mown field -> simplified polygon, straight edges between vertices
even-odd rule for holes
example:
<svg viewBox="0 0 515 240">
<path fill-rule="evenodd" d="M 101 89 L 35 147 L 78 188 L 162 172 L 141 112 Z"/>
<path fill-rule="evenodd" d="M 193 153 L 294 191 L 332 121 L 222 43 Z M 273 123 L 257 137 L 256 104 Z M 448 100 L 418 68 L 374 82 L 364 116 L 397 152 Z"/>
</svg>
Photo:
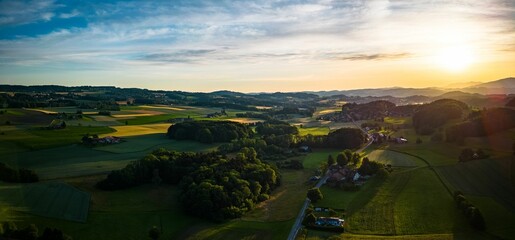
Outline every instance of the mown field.
<svg viewBox="0 0 515 240">
<path fill-rule="evenodd" d="M 36 223 L 40 228 L 45 227 L 58 228 L 69 234 L 75 239 L 83 240 L 96 239 L 132 239 L 136 240 L 148 238 L 148 231 L 152 226 L 156 226 L 162 229 L 162 239 L 176 239 L 185 230 L 195 225 L 204 223 L 203 220 L 192 217 L 183 213 L 177 200 L 179 192 L 177 187 L 171 186 L 158 186 L 150 185 L 142 186 L 130 189 L 110 192 L 106 191 L 101 191 L 93 187 L 94 183 L 100 179 L 99 177 L 84 177 L 80 178 L 67 180 L 70 184 L 77 186 L 81 189 L 91 193 L 91 209 L 86 223 L 80 223 L 32 215 L 16 212 L 16 219 L 24 220 L 22 224 Z"/>
<path fill-rule="evenodd" d="M 88 214 L 90 201 L 90 195 L 86 192 L 81 191 L 67 184 L 60 182 L 48 182 L 46 183 L 22 184 L 2 184 L 0 187 L 0 199 L 1 205 L 8 205 L 16 210 L 44 217 L 62 219 L 77 222 L 86 222 Z"/>
</svg>

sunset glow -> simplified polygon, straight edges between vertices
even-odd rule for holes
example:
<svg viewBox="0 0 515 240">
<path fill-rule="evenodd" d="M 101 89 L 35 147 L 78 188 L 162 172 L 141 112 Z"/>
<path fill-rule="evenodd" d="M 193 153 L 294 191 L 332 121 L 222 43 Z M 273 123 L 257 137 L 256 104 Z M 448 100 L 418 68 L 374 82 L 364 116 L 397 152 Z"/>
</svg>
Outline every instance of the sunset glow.
<svg viewBox="0 0 515 240">
<path fill-rule="evenodd" d="M 474 62 L 475 57 L 471 49 L 466 47 L 450 47 L 452 48 L 442 50 L 436 57 L 436 61 L 444 68 L 450 71 L 457 72 L 466 71 L 470 65 Z"/>
<path fill-rule="evenodd" d="M 471 81 L 484 82 L 515 75 L 515 36 L 514 1 L 504 0 L 429 1 L 394 1 L 382 0 L 360 1 L 307 0 L 299 1 L 237 1 L 231 2 L 209 1 L 124 1 L 116 2 L 92 1 L 87 3 L 51 0 L 31 1 L 0 0 L 0 82 L 12 84 L 111 85 L 157 89 L 175 89 L 197 91 L 210 91 L 225 89 L 247 92 L 317 90 L 402 86 L 411 87 L 424 87 Z"/>
</svg>

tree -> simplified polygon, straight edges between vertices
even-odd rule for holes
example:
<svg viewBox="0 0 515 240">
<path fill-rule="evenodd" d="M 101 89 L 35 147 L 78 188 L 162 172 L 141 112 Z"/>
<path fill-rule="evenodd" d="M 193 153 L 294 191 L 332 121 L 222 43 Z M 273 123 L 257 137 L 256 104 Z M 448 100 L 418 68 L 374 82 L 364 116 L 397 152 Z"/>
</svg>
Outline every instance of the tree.
<svg viewBox="0 0 515 240">
<path fill-rule="evenodd" d="M 156 168 L 155 170 L 154 168 L 152 182 L 156 185 L 160 185 L 162 181 L 162 179 L 160 177 L 159 173 L 159 169 Z"/>
<path fill-rule="evenodd" d="M 323 196 L 319 188 L 311 188 L 313 189 L 309 189 L 307 193 L 307 197 L 314 203 L 315 203 L 319 200 L 323 199 Z"/>
<path fill-rule="evenodd" d="M 34 240 L 38 239 L 38 229 L 34 224 L 30 224 L 30 225 L 22 229 L 18 230 L 13 233 L 13 238 L 23 240 Z"/>
<path fill-rule="evenodd" d="M 417 144 L 421 144 L 422 142 L 423 141 L 419 138 L 417 138 L 416 142 Z"/>
<path fill-rule="evenodd" d="M 69 236 L 65 234 L 60 230 L 59 229 L 45 228 L 45 229 L 42 235 L 40 236 L 38 240 L 70 240 L 73 239 Z"/>
<path fill-rule="evenodd" d="M 328 166 L 330 166 L 336 163 L 335 162 L 335 161 L 332 155 L 329 155 L 328 158 L 327 162 Z"/>
<path fill-rule="evenodd" d="M 478 209 L 474 207 L 470 207 L 467 216 L 472 227 L 478 230 L 483 230 L 486 228 L 484 219 L 481 213 Z"/>
<path fill-rule="evenodd" d="M 154 226 L 149 230 L 148 235 L 151 239 L 155 240 L 159 239 L 161 233 L 157 227 L 155 226 Z"/>
<path fill-rule="evenodd" d="M 303 221 L 303 224 L 307 226 L 312 225 L 314 225 L 316 221 L 316 216 L 312 213 L 310 213 L 306 215 Z"/>
<path fill-rule="evenodd" d="M 17 231 L 17 227 L 15 223 L 13 222 L 4 222 L 2 225 L 3 231 L 3 235 L 4 237 L 9 238 Z"/>
<path fill-rule="evenodd" d="M 347 155 L 340 153 L 337 156 L 337 161 L 338 165 L 342 166 L 342 167 L 348 164 L 349 158 L 348 160 Z"/>
<path fill-rule="evenodd" d="M 207 128 L 201 128 L 196 134 L 196 140 L 202 143 L 209 143 L 207 144 L 213 143 L 214 140 L 212 132 Z"/>
</svg>

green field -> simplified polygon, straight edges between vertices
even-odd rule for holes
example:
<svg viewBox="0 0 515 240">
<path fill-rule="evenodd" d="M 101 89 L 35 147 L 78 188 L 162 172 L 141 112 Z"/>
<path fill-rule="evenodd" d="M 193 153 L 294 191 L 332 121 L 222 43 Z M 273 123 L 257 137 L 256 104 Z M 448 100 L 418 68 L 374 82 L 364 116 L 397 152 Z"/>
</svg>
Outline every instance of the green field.
<svg viewBox="0 0 515 240">
<path fill-rule="evenodd" d="M 147 116 L 136 116 L 128 120 L 127 120 L 129 125 L 137 125 L 157 123 L 161 123 L 165 122 L 170 119 L 177 118 L 193 118 L 201 120 L 224 120 L 234 118 L 236 117 L 236 113 L 244 113 L 245 111 L 238 110 L 226 109 L 227 116 L 216 118 L 206 118 L 206 115 L 212 113 L 219 112 L 223 109 L 219 108 L 206 108 L 202 107 L 182 106 L 164 106 L 160 105 L 154 106 L 148 106 L 144 105 L 142 106 L 132 106 L 122 107 L 122 111 L 150 111 L 159 112 L 159 114 Z"/>
<path fill-rule="evenodd" d="M 395 167 L 408 167 L 423 166 L 426 164 L 419 159 L 415 157 L 397 152 L 385 150 L 372 150 L 367 156 L 370 160 L 379 162 L 385 164 L 390 164 Z"/>
<path fill-rule="evenodd" d="M 205 144 L 194 141 L 190 141 L 186 140 L 181 141 L 167 138 L 166 135 L 161 133 L 162 134 L 153 134 L 129 137 L 125 137 L 123 138 L 125 141 L 121 143 L 98 147 L 94 148 L 95 150 L 104 151 L 112 153 L 120 153 L 120 154 L 154 150 L 160 148 L 165 148 L 171 150 L 181 151 L 202 152 L 214 151 L 220 145 L 219 143 L 211 144 Z"/>
<path fill-rule="evenodd" d="M 323 185 L 320 189 L 324 197 L 323 199 L 317 202 L 314 206 L 319 207 L 327 207 L 335 209 L 342 209 L 346 211 L 351 211 L 354 207 L 354 211 L 360 208 L 360 203 L 365 204 L 370 198 L 374 196 L 380 186 L 381 186 L 382 180 L 377 178 L 372 178 L 363 185 L 359 191 L 344 191 L 340 189 L 327 186 Z"/>
<path fill-rule="evenodd" d="M 503 174 L 503 169 L 506 164 L 513 164 L 511 158 L 507 158 L 503 159 L 488 159 L 472 161 L 449 166 L 438 167 L 436 169 L 450 184 L 454 189 L 459 190 L 465 193 L 477 196 L 490 197 L 494 199 L 505 207 L 514 210 L 515 208 L 515 191 L 511 183 L 509 175 Z"/>
<path fill-rule="evenodd" d="M 309 134 L 314 135 L 327 135 L 330 131 L 329 127 L 304 127 L 300 128 L 300 127 L 298 128 L 300 136 L 304 136 Z"/>
<path fill-rule="evenodd" d="M 281 170 L 282 180 L 281 178 L 282 183 L 273 193 L 270 199 L 257 205 L 255 209 L 251 211 L 242 218 L 247 221 L 283 221 L 292 219 L 296 217 L 306 197 L 307 190 L 312 187 L 313 183 L 307 180 L 314 174 L 309 170 Z"/>
<path fill-rule="evenodd" d="M 20 167 L 34 169 L 42 179 L 51 179 L 95 174 L 108 172 L 112 170 L 123 168 L 129 162 L 139 159 L 154 150 L 163 147 L 170 149 L 184 151 L 210 151 L 215 149 L 219 145 L 215 144 L 206 144 L 190 141 L 181 141 L 171 140 L 160 134 L 158 135 L 153 134 L 127 138 L 126 142 L 95 148 L 91 148 L 80 145 L 73 145 L 62 147 L 16 153 L 2 156 L 2 161 L 13 167 Z"/>
<path fill-rule="evenodd" d="M 36 150 L 68 145 L 73 144 L 80 143 L 82 136 L 86 134 L 101 134 L 113 132 L 113 129 L 106 127 L 83 127 L 69 126 L 64 129 L 50 130 L 39 128 L 24 128 L 20 127 L 15 130 L 5 131 L 3 135 L 0 135 L 0 153 L 5 154 Z"/>
<path fill-rule="evenodd" d="M 201 229 L 195 233 L 187 236 L 185 239 L 201 239 L 218 240 L 241 239 L 258 240 L 263 239 L 278 240 L 282 240 L 286 239 L 293 224 L 293 220 L 288 221 L 266 222 L 262 222 L 238 220 L 234 220 L 226 224 L 210 226 L 206 229 Z"/>
<path fill-rule="evenodd" d="M 486 222 L 487 231 L 498 237 L 506 239 L 512 239 L 515 235 L 515 228 L 512 227 L 515 226 L 515 214 L 511 211 L 491 198 L 470 195 L 465 196 L 480 210 Z"/>
<path fill-rule="evenodd" d="M 354 212 L 352 207 L 349 209 L 350 213 L 348 220 L 349 231 L 353 233 L 370 234 L 402 235 L 432 233 L 452 233 L 455 219 L 461 217 L 455 208 L 454 203 L 450 195 L 432 171 L 426 168 L 421 168 L 410 171 L 405 171 L 393 174 L 385 181 L 381 187 L 363 208 L 356 209 Z M 431 218 L 431 222 L 426 220 Z"/>
<path fill-rule="evenodd" d="M 51 227 L 61 229 L 77 240 L 102 239 L 132 239 L 136 240 L 143 239 L 147 239 L 148 230 L 154 225 L 163 230 L 162 239 L 177 239 L 179 235 L 187 229 L 198 224 L 206 223 L 203 220 L 188 216 L 182 212 L 177 200 L 179 192 L 178 188 L 171 186 L 154 186 L 150 185 L 142 186 L 130 189 L 111 192 L 98 190 L 93 187 L 94 183 L 100 179 L 97 177 L 90 178 L 85 178 L 71 179 L 70 182 L 91 193 L 91 207 L 88 218 L 86 223 L 79 223 L 63 220 L 53 219 L 20 213 L 16 213 L 16 218 L 24 221 L 25 224 L 34 223 L 41 227 Z"/>
<path fill-rule="evenodd" d="M 306 156 L 301 159 L 304 167 L 306 169 L 315 170 L 319 169 L 320 165 L 324 162 L 327 162 L 328 156 L 331 155 L 336 159 L 337 154 L 341 152 L 341 151 L 334 149 L 314 149 L 312 153 L 307 154 Z"/>
<path fill-rule="evenodd" d="M 46 183 L 22 184 L 3 184 L 0 187 L 0 202 L 4 205 L 8 205 L 19 211 L 25 212 L 36 215 L 52 218 L 62 219 L 77 222 L 86 222 L 88 214 L 89 206 L 90 194 L 79 190 L 67 184 L 60 182 L 50 182 Z"/>
<path fill-rule="evenodd" d="M 100 135 L 100 137 L 109 136 L 126 137 L 144 135 L 160 133 L 166 133 L 171 124 L 167 123 L 162 123 L 164 124 L 154 124 L 138 125 L 116 126 L 111 127 L 116 131 L 114 132 Z"/>
</svg>

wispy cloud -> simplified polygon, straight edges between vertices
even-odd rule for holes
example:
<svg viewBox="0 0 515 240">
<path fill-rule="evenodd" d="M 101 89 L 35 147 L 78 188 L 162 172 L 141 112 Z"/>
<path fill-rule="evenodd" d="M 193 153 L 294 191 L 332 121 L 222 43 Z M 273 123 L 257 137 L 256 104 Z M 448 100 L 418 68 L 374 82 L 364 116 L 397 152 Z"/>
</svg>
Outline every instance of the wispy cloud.
<svg viewBox="0 0 515 240">
<path fill-rule="evenodd" d="M 399 53 L 383 54 L 379 53 L 377 54 L 361 54 L 346 56 L 339 58 L 341 60 L 359 61 L 368 60 L 389 60 L 394 59 L 405 58 L 411 56 L 411 54 L 407 53 Z"/>
<path fill-rule="evenodd" d="M 49 21 L 56 15 L 52 12 L 59 6 L 56 5 L 54 0 L 32 0 L 28 1 L 18 0 L 2 0 L 0 3 L 0 27 L 4 26 L 15 25 L 20 25 L 40 21 Z"/>
</svg>

